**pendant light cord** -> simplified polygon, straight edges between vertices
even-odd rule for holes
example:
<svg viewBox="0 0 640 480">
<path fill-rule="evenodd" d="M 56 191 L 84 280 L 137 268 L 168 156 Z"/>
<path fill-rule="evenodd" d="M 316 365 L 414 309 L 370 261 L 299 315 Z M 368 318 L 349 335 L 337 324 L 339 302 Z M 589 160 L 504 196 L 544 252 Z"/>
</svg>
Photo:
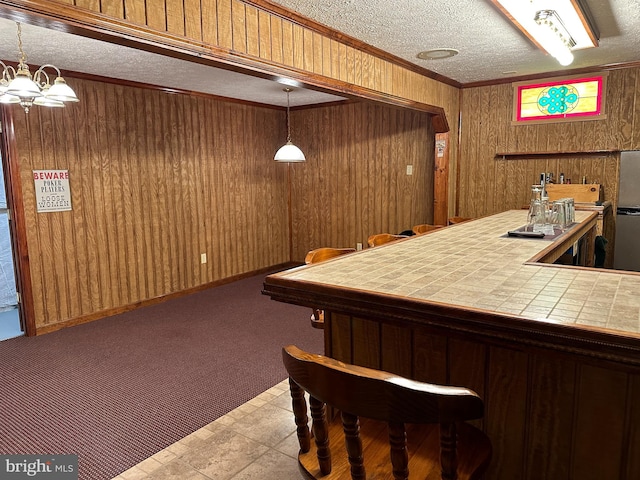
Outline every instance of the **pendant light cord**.
<svg viewBox="0 0 640 480">
<path fill-rule="evenodd" d="M 287 94 L 287 142 L 291 142 L 290 121 L 290 107 L 289 96 L 291 89 L 285 89 L 285 90 Z"/>
</svg>

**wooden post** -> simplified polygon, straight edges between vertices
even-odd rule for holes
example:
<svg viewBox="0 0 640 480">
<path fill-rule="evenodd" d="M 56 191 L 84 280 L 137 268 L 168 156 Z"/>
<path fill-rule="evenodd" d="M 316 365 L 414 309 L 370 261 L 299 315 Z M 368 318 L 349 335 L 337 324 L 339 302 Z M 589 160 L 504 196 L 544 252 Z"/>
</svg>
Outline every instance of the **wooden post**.
<svg viewBox="0 0 640 480">
<path fill-rule="evenodd" d="M 449 161 L 449 133 L 437 133 L 435 139 L 434 184 L 434 191 L 433 224 L 440 225 L 447 225 L 448 213 L 448 183 Z"/>
</svg>

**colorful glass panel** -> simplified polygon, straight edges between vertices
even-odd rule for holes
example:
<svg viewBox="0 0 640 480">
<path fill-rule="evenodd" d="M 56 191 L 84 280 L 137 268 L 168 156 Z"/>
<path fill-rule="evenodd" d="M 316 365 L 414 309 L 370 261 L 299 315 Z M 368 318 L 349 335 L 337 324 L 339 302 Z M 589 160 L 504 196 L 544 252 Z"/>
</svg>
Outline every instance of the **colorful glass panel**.
<svg viewBox="0 0 640 480">
<path fill-rule="evenodd" d="M 552 119 L 591 116 L 600 115 L 602 106 L 602 89 L 603 81 L 602 77 L 584 78 L 537 84 L 521 85 L 517 87 L 517 121 Z"/>
</svg>

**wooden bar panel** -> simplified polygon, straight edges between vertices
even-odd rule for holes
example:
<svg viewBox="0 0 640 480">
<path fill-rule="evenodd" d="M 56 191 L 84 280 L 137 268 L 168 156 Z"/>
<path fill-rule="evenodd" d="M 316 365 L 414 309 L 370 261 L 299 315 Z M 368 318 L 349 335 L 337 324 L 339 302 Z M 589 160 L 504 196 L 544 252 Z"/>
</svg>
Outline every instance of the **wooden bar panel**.
<svg viewBox="0 0 640 480">
<path fill-rule="evenodd" d="M 626 412 L 626 408 L 628 376 L 622 372 L 615 373 L 605 369 L 585 365 L 580 368 L 579 373 L 575 425 L 575 434 L 573 438 L 573 454 L 570 477 L 586 480 L 596 480 L 606 478 L 614 478 L 613 473 L 622 471 L 620 452 L 624 451 L 627 446 L 623 444 L 625 419 L 623 415 L 612 415 L 611 412 Z M 599 459 L 597 463 L 592 461 L 595 457 Z M 631 454 L 638 456 L 636 452 Z"/>
<path fill-rule="evenodd" d="M 202 19 L 201 23 L 202 27 L 202 40 L 205 44 L 214 45 L 218 44 L 218 21 L 217 4 L 216 0 L 206 0 L 201 2 Z"/>
<path fill-rule="evenodd" d="M 439 384 L 447 384 L 447 338 L 440 336 L 428 334 L 418 331 L 414 333 L 413 358 L 412 370 L 414 371 L 413 378 L 422 381 Z"/>
<path fill-rule="evenodd" d="M 527 457 L 526 480 L 537 480 L 544 478 L 559 480 L 569 480 L 570 476 L 570 466 L 561 453 L 571 451 L 571 436 L 567 434 L 572 430 L 575 418 L 565 413 L 573 411 L 573 404 L 575 400 L 576 363 L 557 359 L 550 360 L 535 356 L 532 360 L 532 364 L 530 381 L 532 385 L 530 415 L 534 418 L 541 418 L 540 422 L 531 422 L 529 429 L 529 437 L 527 441 Z"/>
<path fill-rule="evenodd" d="M 351 346 L 351 342 L 353 337 L 352 332 L 352 321 L 350 316 L 330 312 L 325 310 L 325 321 L 329 320 L 329 329 L 327 329 L 325 335 L 328 335 L 328 342 L 331 348 L 330 355 L 334 358 L 349 363 L 353 363 L 353 354 Z"/>
<path fill-rule="evenodd" d="M 629 431 L 625 432 L 628 438 L 623 442 L 627 447 L 627 456 L 626 454 L 627 463 L 625 472 L 628 479 L 640 478 L 640 455 L 636 454 L 640 451 L 640 375 L 631 375 L 629 385 L 629 394 L 627 402 L 628 412 L 628 417 L 627 422 L 629 426 Z"/>
<path fill-rule="evenodd" d="M 354 364 L 360 365 L 380 370 L 382 361 L 380 354 L 381 351 L 380 324 L 374 321 L 353 317 L 351 321 L 352 329 L 352 342 L 353 356 L 352 360 Z"/>
<path fill-rule="evenodd" d="M 381 369 L 390 372 L 407 377 L 412 377 L 411 359 L 413 351 L 412 344 L 412 334 L 411 330 L 402 327 L 385 324 L 382 327 L 382 332 L 381 339 L 382 343 L 381 352 Z"/>
<path fill-rule="evenodd" d="M 488 478 L 497 478 L 508 479 L 523 478 L 524 447 L 526 438 L 527 376 L 522 374 L 528 370 L 527 365 L 528 359 L 527 355 L 521 352 L 490 346 L 488 370 L 488 383 L 485 395 L 486 407 L 485 417 L 486 433 L 491 439 L 494 450 L 494 454 L 487 474 Z"/>
</svg>

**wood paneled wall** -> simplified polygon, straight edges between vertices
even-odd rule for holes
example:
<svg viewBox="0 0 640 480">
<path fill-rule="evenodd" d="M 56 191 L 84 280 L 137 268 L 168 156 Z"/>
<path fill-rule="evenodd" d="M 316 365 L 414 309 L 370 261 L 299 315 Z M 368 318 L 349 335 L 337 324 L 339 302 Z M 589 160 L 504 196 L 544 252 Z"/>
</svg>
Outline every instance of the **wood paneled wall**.
<svg viewBox="0 0 640 480">
<path fill-rule="evenodd" d="M 599 156 L 549 157 L 531 158 L 495 158 L 496 153 L 567 151 L 630 150 L 640 148 L 640 131 L 636 126 L 640 118 L 640 102 L 636 101 L 640 78 L 639 67 L 609 71 L 606 87 L 606 119 L 602 120 L 534 125 L 511 125 L 513 94 L 513 87 L 509 84 L 462 89 L 462 122 L 459 161 L 459 215 L 477 217 L 528 204 L 531 184 L 538 183 L 540 172 L 553 172 L 556 177 L 562 172 L 576 184 L 585 175 L 588 181 L 604 185 L 604 199 L 616 202 L 619 171 L 619 157 L 616 153 Z"/>
<path fill-rule="evenodd" d="M 11 107 L 15 126 L 15 138 L 21 174 L 36 322 L 39 332 L 50 330 L 59 324 L 111 312 L 118 308 L 289 261 L 286 172 L 273 161 L 273 154 L 286 135 L 283 111 L 90 81 L 74 80 L 73 86 L 82 102 L 63 109 L 34 108 L 27 116 L 19 107 Z M 69 169 L 73 211 L 36 214 L 33 169 Z M 207 253 L 207 264 L 201 264 L 201 253 Z"/>
<path fill-rule="evenodd" d="M 142 39 L 141 48 L 146 44 L 156 42 L 156 47 L 178 50 L 182 56 L 191 54 L 197 60 L 222 58 L 228 63 L 277 76 L 288 76 L 302 82 L 350 95 L 381 100 L 396 99 L 410 107 L 416 103 L 442 109 L 450 130 L 450 139 L 458 139 L 459 87 L 425 75 L 427 71 L 383 55 L 377 55 L 374 49 L 336 32 L 327 32 L 327 28 L 308 20 L 301 22 L 296 17 L 264 0 L 246 1 L 230 0 L 15 0 L 3 7 L 4 0 L 0 0 L 0 9 L 18 9 L 27 14 L 34 13 L 66 23 L 70 21 L 109 36 L 125 36 L 129 39 Z M 457 141 L 450 141 L 451 167 L 449 173 L 449 216 L 454 214 L 455 186 L 458 150 Z"/>
<path fill-rule="evenodd" d="M 432 214 L 433 128 L 429 114 L 369 104 L 352 103 L 292 111 L 292 136 L 308 157 L 308 163 L 290 165 L 273 162 L 274 153 L 287 136 L 284 110 L 225 102 L 210 98 L 173 95 L 154 90 L 75 79 L 73 86 L 82 102 L 63 109 L 33 108 L 27 116 L 18 106 L 8 107 L 14 123 L 16 157 L 12 160 L 20 172 L 36 327 L 38 334 L 114 313 L 147 301 L 295 260 L 302 261 L 307 251 L 317 246 L 366 244 L 367 235 L 383 231 L 398 231 L 429 220 Z M 69 170 L 73 210 L 68 212 L 36 213 L 33 170 L 62 169 Z M 291 179 L 293 258 L 290 253 L 288 196 Z M 406 176 L 406 164 L 413 164 L 413 176 Z M 201 253 L 207 253 L 207 264 L 201 264 Z"/>
<path fill-rule="evenodd" d="M 292 139 L 305 153 L 307 160 L 304 164 L 292 164 L 293 242 L 294 260 L 302 261 L 308 250 L 321 247 L 356 247 L 357 241 L 367 246 L 367 237 L 372 234 L 385 232 L 398 233 L 415 225 L 433 220 L 434 131 L 428 114 L 362 103 L 349 104 L 294 111 L 292 118 Z M 413 165 L 413 176 L 406 175 L 407 165 Z"/>
</svg>

